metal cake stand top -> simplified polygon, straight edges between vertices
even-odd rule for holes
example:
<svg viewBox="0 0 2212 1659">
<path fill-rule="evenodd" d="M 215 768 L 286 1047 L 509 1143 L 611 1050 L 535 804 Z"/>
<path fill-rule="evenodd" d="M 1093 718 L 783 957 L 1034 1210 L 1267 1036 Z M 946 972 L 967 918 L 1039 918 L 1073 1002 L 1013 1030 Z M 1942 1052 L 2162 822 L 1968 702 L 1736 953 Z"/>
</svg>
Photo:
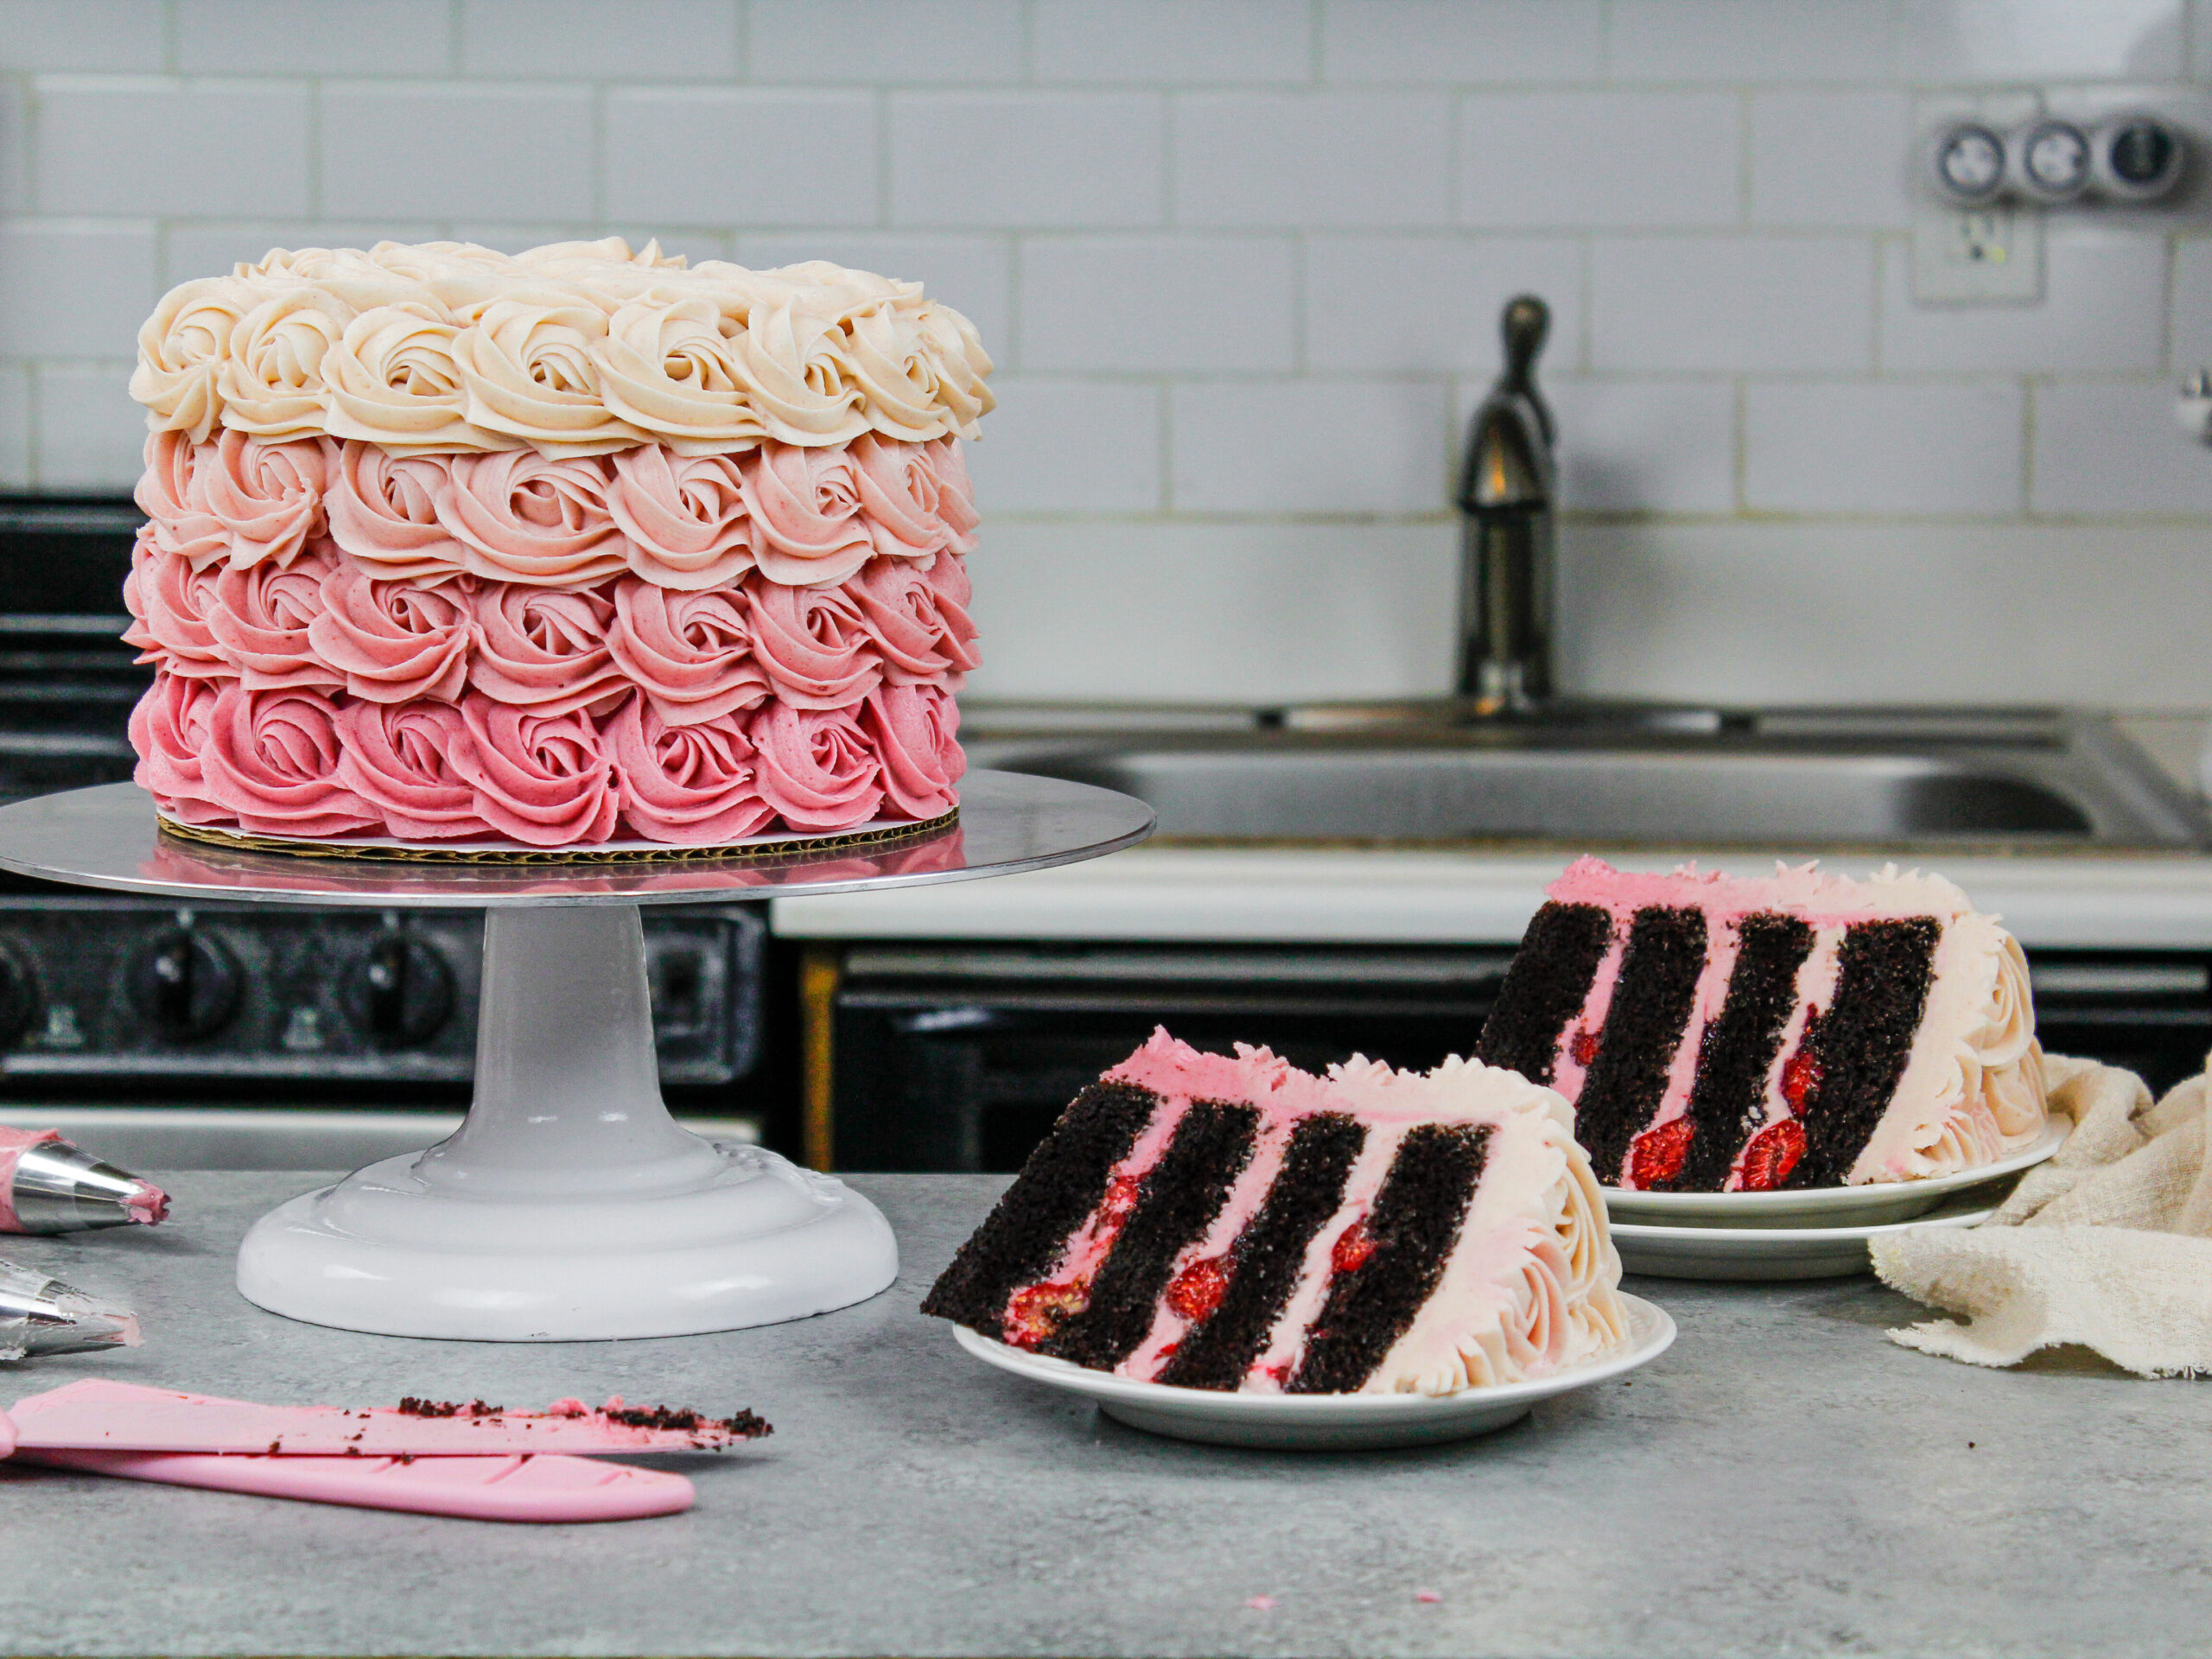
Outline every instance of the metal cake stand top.
<svg viewBox="0 0 2212 1659">
<path fill-rule="evenodd" d="M 51 880 L 178 899 L 454 908 L 696 902 L 719 899 L 846 893 L 984 878 L 1080 861 L 1139 842 L 1152 832 L 1154 815 L 1143 803 L 1107 789 L 1062 780 L 982 769 L 963 779 L 959 820 L 948 829 L 887 843 L 724 859 L 556 863 L 423 863 L 224 849 L 161 833 L 150 795 L 125 782 L 44 796 L 0 808 L 0 869 Z"/>
</svg>

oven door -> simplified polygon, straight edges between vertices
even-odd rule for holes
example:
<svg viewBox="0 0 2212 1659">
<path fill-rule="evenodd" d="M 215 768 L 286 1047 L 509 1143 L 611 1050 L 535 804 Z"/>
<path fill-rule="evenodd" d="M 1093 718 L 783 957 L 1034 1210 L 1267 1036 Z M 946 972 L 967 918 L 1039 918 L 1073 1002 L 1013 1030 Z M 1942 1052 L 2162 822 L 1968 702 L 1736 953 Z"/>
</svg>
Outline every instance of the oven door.
<svg viewBox="0 0 2212 1659">
<path fill-rule="evenodd" d="M 1266 1046 L 1309 1071 L 1358 1054 L 1420 1070 L 1472 1047 L 1512 954 L 1510 948 L 1210 947 L 1133 949 L 1127 946 L 885 944 L 810 947 L 800 969 L 807 1065 L 804 1112 L 805 1154 L 816 1167 L 857 1170 L 1003 1171 L 1016 1170 L 1077 1091 L 1135 1050 L 1159 1024 L 1200 1048 L 1228 1052 L 1236 1042 Z M 2212 959 L 2202 953 L 2031 952 L 2040 1033 L 2048 1051 L 2101 1058 L 2140 1072 L 2158 1092 L 2202 1068 L 2212 1033 Z"/>
</svg>

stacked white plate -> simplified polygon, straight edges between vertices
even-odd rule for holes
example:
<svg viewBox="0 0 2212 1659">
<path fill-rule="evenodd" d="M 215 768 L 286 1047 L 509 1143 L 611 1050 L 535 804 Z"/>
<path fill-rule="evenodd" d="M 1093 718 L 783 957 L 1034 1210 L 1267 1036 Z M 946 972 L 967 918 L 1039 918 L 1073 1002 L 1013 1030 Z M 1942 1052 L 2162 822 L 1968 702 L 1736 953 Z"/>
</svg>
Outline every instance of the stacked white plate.
<svg viewBox="0 0 2212 1659">
<path fill-rule="evenodd" d="M 2018 1173 L 2053 1156 L 2069 1126 L 2055 1121 L 2035 1144 L 2004 1160 L 1948 1177 L 1850 1187 L 1753 1192 L 1657 1192 L 1604 1188 L 1612 1236 L 1628 1273 L 1671 1278 L 1748 1281 L 1797 1280 L 1845 1276 L 1870 1270 L 1869 1243 L 1876 1237 L 1916 1227 L 1968 1227 L 1986 1220 L 2004 1200 Z"/>
</svg>

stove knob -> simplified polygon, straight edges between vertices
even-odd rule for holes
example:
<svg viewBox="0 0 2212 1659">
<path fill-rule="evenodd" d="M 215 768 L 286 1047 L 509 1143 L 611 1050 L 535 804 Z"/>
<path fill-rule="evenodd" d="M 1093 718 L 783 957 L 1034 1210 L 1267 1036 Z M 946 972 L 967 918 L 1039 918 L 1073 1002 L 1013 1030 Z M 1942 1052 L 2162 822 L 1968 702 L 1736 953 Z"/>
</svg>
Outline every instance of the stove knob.
<svg viewBox="0 0 2212 1659">
<path fill-rule="evenodd" d="M 402 932 L 390 931 L 374 940 L 352 973 L 347 988 L 350 1014 L 377 1045 L 386 1048 L 421 1044 L 437 1033 L 451 1019 L 455 998 L 454 976 L 443 955 L 426 940 Z"/>
<path fill-rule="evenodd" d="M 36 1010 L 37 1000 L 35 978 L 19 952 L 12 946 L 0 941 L 0 1047 L 11 1046 L 30 1026 Z"/>
<path fill-rule="evenodd" d="M 127 969 L 127 990 L 138 1011 L 160 1035 L 172 1041 L 190 1041 L 207 1037 L 225 1026 L 236 1013 L 243 989 L 243 973 L 233 953 L 217 939 L 181 925 L 157 935 L 135 953 Z"/>
</svg>

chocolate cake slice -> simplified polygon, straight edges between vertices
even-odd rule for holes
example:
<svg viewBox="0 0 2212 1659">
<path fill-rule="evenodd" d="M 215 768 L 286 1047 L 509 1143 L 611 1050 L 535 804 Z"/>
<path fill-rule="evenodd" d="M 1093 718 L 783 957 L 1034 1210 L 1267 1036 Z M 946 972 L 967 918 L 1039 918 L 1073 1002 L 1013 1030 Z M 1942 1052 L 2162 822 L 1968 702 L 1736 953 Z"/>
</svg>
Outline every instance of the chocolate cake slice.
<svg viewBox="0 0 2212 1659">
<path fill-rule="evenodd" d="M 1548 888 L 1478 1044 L 1477 1057 L 1549 1084 L 1575 1106 L 1575 1130 L 1602 1182 L 1638 1191 L 1753 1191 L 1895 1181 L 1946 1174 L 1995 1161 L 2031 1143 L 2046 1125 L 2044 1080 L 2024 960 L 2016 940 L 1942 877 L 1885 870 L 1867 882 L 1780 866 L 1772 879 L 1735 879 L 1686 867 L 1670 875 L 1630 874 L 1584 857 Z"/>
<path fill-rule="evenodd" d="M 1229 1057 L 1198 1052 L 1162 1032 L 1082 1094 L 930 1292 L 922 1309 L 1010 1344 L 1126 1376 L 1200 1389 L 1300 1393 L 1416 1391 L 1434 1394 L 1538 1376 L 1616 1347 L 1626 1335 L 1618 1264 L 1595 1185 L 1560 1096 L 1510 1071 L 1456 1058 L 1423 1076 L 1358 1058 L 1318 1077 L 1249 1046 Z"/>
</svg>

